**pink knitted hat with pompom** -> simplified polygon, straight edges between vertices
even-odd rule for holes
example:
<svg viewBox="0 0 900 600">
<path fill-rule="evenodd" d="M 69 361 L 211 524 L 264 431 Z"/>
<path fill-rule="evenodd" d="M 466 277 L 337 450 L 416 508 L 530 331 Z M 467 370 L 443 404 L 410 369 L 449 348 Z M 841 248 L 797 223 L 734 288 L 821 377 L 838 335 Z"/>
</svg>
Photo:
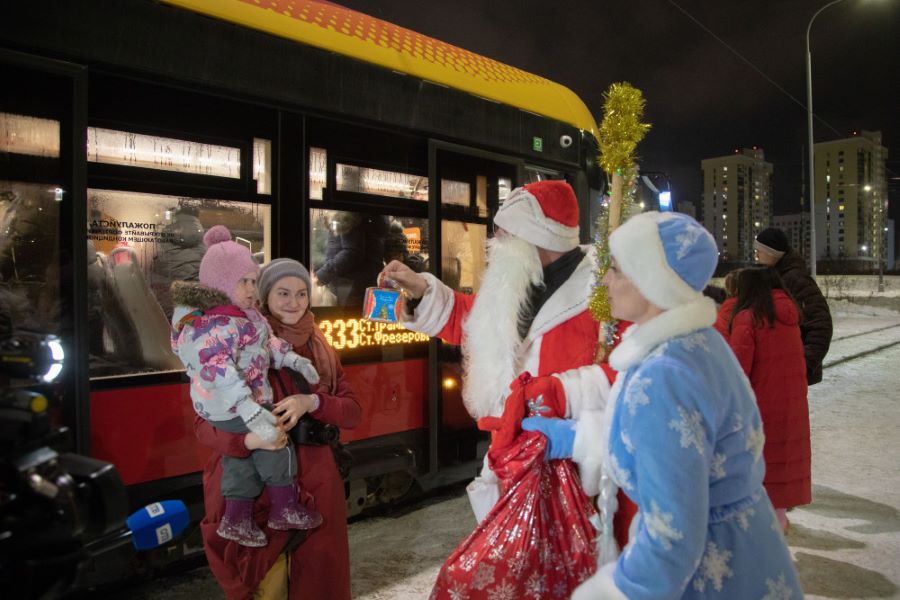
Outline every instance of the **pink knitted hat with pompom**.
<svg viewBox="0 0 900 600">
<path fill-rule="evenodd" d="M 205 233 L 203 240 L 207 248 L 200 265 L 199 276 L 200 283 L 227 295 L 234 303 L 236 287 L 239 281 L 249 273 L 257 274 L 260 266 L 254 261 L 248 248 L 232 240 L 230 231 L 223 225 L 215 225 Z"/>
</svg>

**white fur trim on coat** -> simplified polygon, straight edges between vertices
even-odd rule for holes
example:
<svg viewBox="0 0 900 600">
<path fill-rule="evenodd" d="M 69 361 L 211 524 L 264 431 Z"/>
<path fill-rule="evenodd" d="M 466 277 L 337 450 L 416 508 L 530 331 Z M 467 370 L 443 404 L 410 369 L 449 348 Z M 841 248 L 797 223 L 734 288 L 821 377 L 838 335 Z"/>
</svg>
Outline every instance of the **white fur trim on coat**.
<svg viewBox="0 0 900 600">
<path fill-rule="evenodd" d="M 628 600 L 627 596 L 620 591 L 614 583 L 613 576 L 617 563 L 613 562 L 605 565 L 600 568 L 597 573 L 577 587 L 571 597 L 571 600 Z"/>
<path fill-rule="evenodd" d="M 596 410 L 602 411 L 605 407 L 609 396 L 610 386 L 606 373 L 597 365 L 587 365 L 559 373 L 555 375 L 562 383 L 566 399 L 566 418 L 579 418 L 585 411 Z"/>
<path fill-rule="evenodd" d="M 401 324 L 408 329 L 428 335 L 432 337 L 437 335 L 446 325 L 453 310 L 455 302 L 455 297 L 452 290 L 433 275 L 429 273 L 421 273 L 428 283 L 426 291 L 416 309 L 414 314 L 402 313 L 400 317 Z"/>
<path fill-rule="evenodd" d="M 657 223 L 671 217 L 665 213 L 658 213 L 658 217 L 654 219 L 648 218 L 630 219 L 614 231 L 609 240 L 610 253 L 615 259 L 621 272 L 634 284 L 645 298 L 660 309 L 669 309 L 695 301 L 703 295 L 691 287 L 671 268 L 666 258 Z"/>
<path fill-rule="evenodd" d="M 593 496 L 599 493 L 600 483 L 602 472 L 604 446 L 602 433 L 604 418 L 604 409 L 582 411 L 577 420 L 575 431 L 575 438 L 573 448 L 573 460 L 578 466 L 583 489 L 588 496 Z"/>
<path fill-rule="evenodd" d="M 518 188 L 512 192 L 504 202 L 494 219 L 494 224 L 540 248 L 560 252 L 566 252 L 578 246 L 579 242 L 579 227 L 568 227 L 545 216 L 536 198 L 524 188 Z"/>
<path fill-rule="evenodd" d="M 716 307 L 713 300 L 702 296 L 693 302 L 670 309 L 640 325 L 633 325 L 624 334 L 621 342 L 610 355 L 609 364 L 618 371 L 624 371 L 639 363 L 650 352 L 665 341 L 712 325 L 716 318 Z"/>
</svg>

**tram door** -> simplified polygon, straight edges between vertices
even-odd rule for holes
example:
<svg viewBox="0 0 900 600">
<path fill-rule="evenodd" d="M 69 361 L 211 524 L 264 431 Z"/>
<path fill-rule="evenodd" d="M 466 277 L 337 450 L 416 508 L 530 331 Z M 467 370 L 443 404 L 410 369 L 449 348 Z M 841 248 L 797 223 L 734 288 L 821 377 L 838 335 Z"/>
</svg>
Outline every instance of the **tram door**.
<svg viewBox="0 0 900 600">
<path fill-rule="evenodd" d="M 438 214 L 434 220 L 438 230 L 434 236 L 439 243 L 434 244 L 435 258 L 438 262 L 436 273 L 447 286 L 467 294 L 477 293 L 486 264 L 486 241 L 492 234 L 490 225 L 498 207 L 517 183 L 521 165 L 514 159 L 479 151 L 433 145 L 434 177 L 431 183 L 439 201 L 433 204 Z M 437 342 L 434 386 L 437 397 L 436 407 L 439 436 L 437 464 L 442 468 L 471 461 L 480 457 L 486 447 L 487 434 L 478 430 L 462 401 L 462 354 L 459 346 Z"/>
</svg>

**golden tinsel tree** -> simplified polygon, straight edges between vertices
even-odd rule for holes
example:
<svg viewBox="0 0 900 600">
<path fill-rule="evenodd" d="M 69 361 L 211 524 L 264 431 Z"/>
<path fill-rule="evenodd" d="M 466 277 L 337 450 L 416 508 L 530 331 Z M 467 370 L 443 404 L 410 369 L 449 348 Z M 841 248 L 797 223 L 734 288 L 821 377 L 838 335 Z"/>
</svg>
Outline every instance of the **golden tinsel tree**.
<svg viewBox="0 0 900 600">
<path fill-rule="evenodd" d="M 627 213 L 633 203 L 637 173 L 635 149 L 652 125 L 642 122 L 645 101 L 641 92 L 626 82 L 612 84 L 604 95 L 604 116 L 599 128 L 599 141 L 600 151 L 598 162 L 606 173 L 611 184 L 611 193 L 609 203 L 598 219 L 598 238 L 595 242 L 598 264 L 595 283 L 589 305 L 594 318 L 602 324 L 598 353 L 598 360 L 605 359 L 613 340 L 614 323 L 611 315 L 605 286 L 600 283 L 609 265 L 608 237 L 617 226 L 623 213 Z"/>
</svg>

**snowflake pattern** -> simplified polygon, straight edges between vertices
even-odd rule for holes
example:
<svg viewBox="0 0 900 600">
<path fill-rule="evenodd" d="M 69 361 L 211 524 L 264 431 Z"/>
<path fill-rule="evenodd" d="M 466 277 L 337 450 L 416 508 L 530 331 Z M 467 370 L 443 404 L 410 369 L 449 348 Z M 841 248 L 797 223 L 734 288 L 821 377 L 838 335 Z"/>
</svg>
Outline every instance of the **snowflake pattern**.
<svg viewBox="0 0 900 600">
<path fill-rule="evenodd" d="M 756 513 L 755 509 L 751 506 L 735 513 L 734 517 L 739 527 L 744 531 L 749 531 L 750 525 L 750 518 L 754 516 Z"/>
<path fill-rule="evenodd" d="M 726 475 L 724 464 L 727 458 L 725 454 L 719 453 L 715 453 L 712 459 L 710 469 L 710 476 L 711 480 L 718 480 L 724 478 Z"/>
<path fill-rule="evenodd" d="M 705 230 L 699 227 L 693 226 L 688 226 L 683 232 L 678 234 L 675 240 L 678 245 L 676 255 L 679 260 L 683 259 L 688 254 L 691 249 L 702 236 L 705 232 Z"/>
<path fill-rule="evenodd" d="M 620 438 L 625 449 L 629 454 L 635 454 L 635 448 L 631 439 L 627 432 L 623 430 L 620 434 Z"/>
<path fill-rule="evenodd" d="M 619 487 L 630 491 L 634 489 L 634 485 L 631 479 L 631 471 L 622 467 L 614 454 L 609 454 L 610 471 L 610 475 L 615 482 Z"/>
<path fill-rule="evenodd" d="M 488 591 L 488 600 L 517 600 L 516 595 L 516 590 L 512 583 L 504 581 L 501 584 Z"/>
<path fill-rule="evenodd" d="M 468 595 L 466 589 L 464 585 L 458 582 L 454 582 L 448 590 L 447 589 L 450 600 L 468 600 Z"/>
<path fill-rule="evenodd" d="M 711 583 L 713 588 L 717 591 L 722 592 L 723 580 L 734 575 L 734 574 L 728 563 L 731 559 L 732 553 L 727 550 L 720 550 L 714 542 L 709 542 L 705 553 L 700 564 L 698 573 L 693 582 L 693 586 L 695 590 L 701 593 L 705 591 L 707 580 Z"/>
<path fill-rule="evenodd" d="M 766 582 L 768 592 L 761 600 L 790 600 L 793 596 L 793 591 L 789 585 L 787 584 L 785 574 L 781 573 L 777 582 L 767 577 Z"/>
<path fill-rule="evenodd" d="M 495 567 L 487 563 L 483 562 L 476 567 L 472 582 L 472 588 L 478 590 L 483 590 L 493 583 L 495 578 Z"/>
<path fill-rule="evenodd" d="M 754 458 L 754 462 L 758 461 L 762 455 L 763 448 L 765 443 L 765 437 L 763 429 L 761 425 L 758 428 L 751 425 L 747 434 L 745 449 L 751 452 Z"/>
<path fill-rule="evenodd" d="M 539 600 L 542 598 L 547 589 L 543 576 L 536 572 L 533 572 L 529 577 L 525 585 L 525 593 L 529 596 Z"/>
<path fill-rule="evenodd" d="M 741 431 L 743 428 L 743 416 L 739 413 L 735 413 L 734 418 L 731 429 L 731 433 L 735 433 Z"/>
<path fill-rule="evenodd" d="M 700 348 L 708 352 L 711 352 L 709 345 L 707 336 L 699 332 L 685 336 L 680 339 L 681 344 L 686 351 L 691 351 L 697 348 Z"/>
<path fill-rule="evenodd" d="M 672 419 L 669 423 L 669 428 L 680 433 L 680 444 L 682 448 L 688 448 L 694 446 L 697 450 L 700 456 L 705 456 L 705 448 L 703 442 L 705 435 L 701 414 L 698 410 L 690 414 L 683 406 L 678 406 L 679 420 Z"/>
<path fill-rule="evenodd" d="M 647 514 L 642 516 L 642 522 L 651 538 L 658 541 L 666 550 L 672 550 L 672 541 L 683 540 L 684 534 L 672 525 L 673 517 L 673 513 L 663 512 L 658 505 L 655 500 L 651 500 L 651 509 Z"/>
<path fill-rule="evenodd" d="M 650 379 L 639 375 L 635 375 L 632 381 L 630 381 L 625 393 L 624 402 L 628 408 L 629 414 L 633 416 L 636 414 L 636 410 L 639 405 L 649 405 L 650 399 L 646 393 L 646 388 L 652 383 Z"/>
</svg>

